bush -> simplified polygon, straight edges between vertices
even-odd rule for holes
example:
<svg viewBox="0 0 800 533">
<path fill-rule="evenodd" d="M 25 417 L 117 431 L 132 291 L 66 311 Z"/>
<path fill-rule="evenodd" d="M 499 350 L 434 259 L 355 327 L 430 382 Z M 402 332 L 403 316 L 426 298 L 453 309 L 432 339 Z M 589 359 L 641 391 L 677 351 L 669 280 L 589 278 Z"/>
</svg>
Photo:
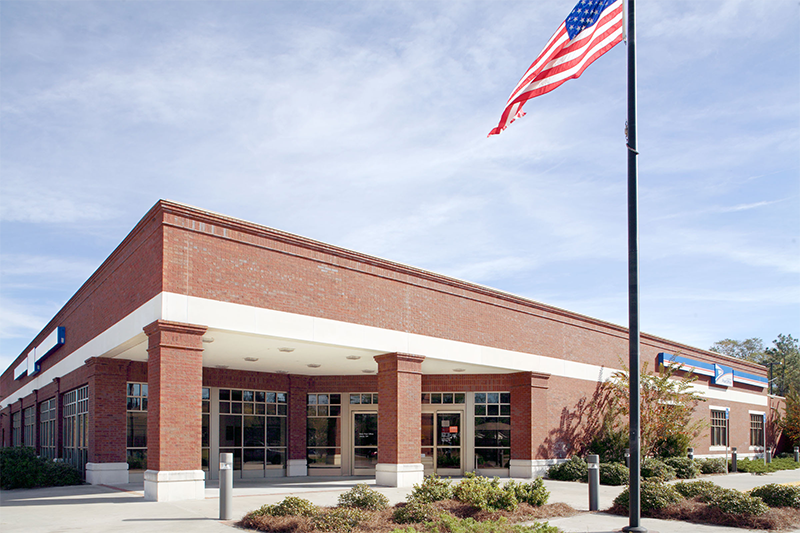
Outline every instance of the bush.
<svg viewBox="0 0 800 533">
<path fill-rule="evenodd" d="M 355 508 L 374 511 L 385 509 L 388 505 L 389 501 L 386 496 L 372 489 L 367 484 L 357 484 L 350 490 L 340 495 L 338 499 L 338 505 L 342 507 Z"/>
<path fill-rule="evenodd" d="M 346 533 L 351 531 L 368 517 L 361 509 L 353 507 L 336 507 L 316 515 L 312 519 L 312 526 L 319 531 L 328 532 Z"/>
<path fill-rule="evenodd" d="M 513 492 L 504 490 L 500 485 L 497 477 L 490 481 L 488 478 L 468 473 L 462 481 L 454 487 L 453 492 L 454 498 L 462 502 L 467 503 L 481 510 L 493 512 L 499 510 L 513 511 L 517 508 L 518 502 Z"/>
<path fill-rule="evenodd" d="M 770 471 L 769 466 L 764 464 L 763 459 L 750 460 L 750 459 L 745 458 L 737 461 L 737 470 L 741 472 L 746 472 L 754 474 L 764 474 Z"/>
<path fill-rule="evenodd" d="M 768 510 L 768 506 L 759 498 L 731 489 L 722 489 L 712 494 L 707 497 L 707 502 L 709 506 L 714 507 L 728 514 L 740 515 L 757 516 L 763 514 Z"/>
<path fill-rule="evenodd" d="M 413 490 L 407 498 L 408 501 L 415 501 L 423 503 L 432 503 L 438 501 L 447 500 L 453 498 L 453 490 L 451 486 L 451 481 L 442 479 L 435 474 L 433 474 L 424 478 L 422 483 L 414 485 Z"/>
<path fill-rule="evenodd" d="M 537 478 L 528 484 L 511 480 L 504 485 L 504 490 L 511 492 L 519 503 L 524 503 L 536 507 L 546 504 L 549 498 L 550 492 L 545 488 L 542 478 Z"/>
<path fill-rule="evenodd" d="M 676 433 L 664 438 L 658 439 L 655 444 L 652 451 L 655 456 L 664 459 L 674 457 L 685 457 L 692 440 L 691 435 L 684 433 Z"/>
<path fill-rule="evenodd" d="M 704 474 L 709 474 L 726 473 L 725 459 L 719 458 L 706 458 L 698 461 L 701 473 Z"/>
<path fill-rule="evenodd" d="M 661 461 L 657 459 L 648 458 L 641 462 L 641 478 L 662 481 L 666 482 L 675 479 L 676 475 L 675 469 Z"/>
<path fill-rule="evenodd" d="M 28 488 L 54 486 L 61 486 L 82 484 L 81 474 L 71 465 L 61 462 L 54 462 L 36 456 L 33 448 L 25 447 L 8 447 L 0 449 L 0 488 L 5 489 Z"/>
<path fill-rule="evenodd" d="M 646 480 L 641 483 L 641 511 L 648 511 L 661 509 L 677 503 L 682 499 L 681 495 L 671 486 L 657 481 L 648 481 Z M 614 504 L 621 507 L 629 507 L 630 488 L 626 487 L 614 500 Z"/>
<path fill-rule="evenodd" d="M 723 489 L 719 486 L 710 481 L 704 481 L 687 482 L 683 481 L 675 483 L 673 486 L 677 492 L 687 499 L 696 498 L 694 497 L 701 496 L 705 500 L 714 494 Z"/>
<path fill-rule="evenodd" d="M 309 501 L 298 497 L 287 497 L 279 503 L 272 505 L 264 505 L 260 508 L 250 513 L 251 516 L 304 516 L 311 517 L 317 514 L 319 510 L 316 506 Z"/>
<path fill-rule="evenodd" d="M 773 484 L 768 484 L 754 489 L 749 492 L 751 496 L 760 498 L 770 507 L 791 507 L 796 509 L 800 509 L 800 486 L 793 486 Z"/>
<path fill-rule="evenodd" d="M 671 457 L 664 460 L 664 463 L 675 470 L 676 477 L 680 479 L 691 479 L 696 478 L 699 474 L 700 470 L 693 460 L 686 457 Z"/>
<path fill-rule="evenodd" d="M 408 502 L 396 508 L 393 514 L 394 521 L 401 524 L 410 523 L 416 523 L 434 521 L 440 517 L 442 513 L 432 505 L 432 503 L 409 498 Z"/>
<path fill-rule="evenodd" d="M 476 521 L 472 518 L 459 519 L 448 515 L 443 515 L 441 519 L 435 525 L 431 524 L 427 530 L 439 533 L 558 533 L 559 529 L 546 523 L 543 524 L 535 522 L 530 525 L 515 525 L 509 524 L 507 520 L 501 517 L 497 520 Z M 391 533 L 418 533 L 418 529 L 410 528 L 404 529 L 396 529 Z"/>
<path fill-rule="evenodd" d="M 628 483 L 630 475 L 629 470 L 625 465 L 618 463 L 600 463 L 599 468 L 599 482 L 603 485 L 618 486 Z"/>
<path fill-rule="evenodd" d="M 547 475 L 550 480 L 572 481 L 587 481 L 588 475 L 588 464 L 578 456 L 574 456 L 565 462 L 551 466 L 548 470 Z"/>
</svg>

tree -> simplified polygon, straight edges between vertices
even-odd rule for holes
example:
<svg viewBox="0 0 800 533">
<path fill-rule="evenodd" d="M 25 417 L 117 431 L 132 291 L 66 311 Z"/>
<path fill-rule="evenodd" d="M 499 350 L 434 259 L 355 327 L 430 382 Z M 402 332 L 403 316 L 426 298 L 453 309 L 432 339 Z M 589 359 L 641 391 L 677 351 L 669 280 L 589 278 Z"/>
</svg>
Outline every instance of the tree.
<svg viewBox="0 0 800 533">
<path fill-rule="evenodd" d="M 785 413 L 781 420 L 780 425 L 782 432 L 795 445 L 800 444 L 800 394 L 795 387 L 791 387 L 789 391 L 786 395 L 786 400 Z"/>
<path fill-rule="evenodd" d="M 772 389 L 773 393 L 782 396 L 786 396 L 789 392 L 792 386 L 797 387 L 800 382 L 800 346 L 797 339 L 789 335 L 778 334 L 778 339 L 773 340 L 774 348 L 767 348 L 765 352 L 765 359 L 762 364 L 772 364 L 773 372 L 773 385 Z"/>
<path fill-rule="evenodd" d="M 658 373 L 649 373 L 645 362 L 641 368 L 640 389 L 641 409 L 640 428 L 641 450 L 643 456 L 683 456 L 694 438 L 700 435 L 707 425 L 701 420 L 692 421 L 692 415 L 696 406 L 704 399 L 702 394 L 692 391 L 692 383 L 697 380 L 696 376 L 689 374 L 677 376 L 678 367 L 674 365 L 661 366 Z M 629 415 L 630 373 L 623 363 L 623 370 L 615 373 L 604 385 L 609 396 L 608 407 L 603 425 L 604 438 L 613 439 L 622 434 L 627 435 L 629 430 Z"/>
<path fill-rule="evenodd" d="M 740 341 L 727 338 L 717 342 L 709 348 L 709 350 L 729 356 L 761 364 L 765 357 L 765 351 L 762 339 L 758 338 L 751 338 Z"/>
</svg>

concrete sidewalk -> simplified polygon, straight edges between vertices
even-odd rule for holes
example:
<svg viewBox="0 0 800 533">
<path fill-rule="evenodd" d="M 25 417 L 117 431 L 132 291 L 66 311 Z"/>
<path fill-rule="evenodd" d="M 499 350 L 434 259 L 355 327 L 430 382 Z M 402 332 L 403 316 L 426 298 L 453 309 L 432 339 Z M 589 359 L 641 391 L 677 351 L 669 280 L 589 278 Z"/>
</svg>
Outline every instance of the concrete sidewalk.
<svg viewBox="0 0 800 533">
<path fill-rule="evenodd" d="M 219 521 L 219 490 L 215 481 L 208 481 L 205 500 L 157 503 L 144 501 L 142 483 L 117 487 L 85 486 L 24 490 L 0 491 L 0 529 L 5 533 L 51 533 L 67 531 L 96 532 L 140 532 L 145 530 L 149 533 L 182 531 L 231 533 L 232 522 Z M 297 495 L 323 506 L 335 506 L 339 495 L 359 482 L 374 485 L 374 478 L 282 478 L 274 480 L 235 480 L 233 501 L 234 515 L 238 518 L 266 503 L 275 503 L 290 495 Z M 573 517 L 553 519 L 548 522 L 567 532 L 605 532 L 618 531 L 629 523 L 627 517 L 588 512 L 588 489 L 586 484 L 544 480 L 551 493 L 550 502 L 564 502 L 583 512 Z M 764 475 L 737 474 L 703 477 L 725 487 L 746 490 L 769 483 L 800 483 L 800 469 Z M 742 533 L 742 529 L 700 525 L 674 521 L 643 519 L 641 524 L 650 530 L 662 533 Z M 608 508 L 622 488 L 601 486 L 600 509 Z M 404 501 L 410 489 L 375 488 L 387 496 L 392 504 Z"/>
</svg>

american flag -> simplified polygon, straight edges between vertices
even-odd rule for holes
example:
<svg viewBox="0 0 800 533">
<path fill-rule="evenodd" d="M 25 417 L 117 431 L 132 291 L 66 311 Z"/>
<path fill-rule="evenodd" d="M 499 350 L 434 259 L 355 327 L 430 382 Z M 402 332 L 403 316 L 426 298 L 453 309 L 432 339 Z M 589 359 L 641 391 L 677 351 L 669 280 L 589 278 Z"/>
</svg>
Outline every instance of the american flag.
<svg viewBox="0 0 800 533">
<path fill-rule="evenodd" d="M 521 109 L 527 100 L 554 90 L 569 79 L 578 78 L 589 65 L 617 44 L 623 40 L 623 0 L 580 0 L 572 11 L 548 42 L 544 49 L 528 69 L 510 96 L 497 127 L 490 132 L 489 136 L 503 132 L 515 119 L 526 115 Z"/>
</svg>

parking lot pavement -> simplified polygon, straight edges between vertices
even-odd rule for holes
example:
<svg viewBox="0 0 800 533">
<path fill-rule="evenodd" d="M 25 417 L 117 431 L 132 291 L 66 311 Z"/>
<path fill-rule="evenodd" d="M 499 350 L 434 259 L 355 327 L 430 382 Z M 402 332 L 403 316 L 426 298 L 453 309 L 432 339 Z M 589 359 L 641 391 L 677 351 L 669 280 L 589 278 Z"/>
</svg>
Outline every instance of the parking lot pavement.
<svg viewBox="0 0 800 533">
<path fill-rule="evenodd" d="M 142 483 L 113 487 L 89 485 L 26 490 L 0 491 L 0 530 L 4 533 L 49 533 L 76 531 L 91 533 L 122 532 L 141 533 L 181 532 L 191 527 L 192 533 L 218 532 L 231 533 L 234 521 L 219 521 L 219 489 L 216 481 L 208 481 L 205 499 L 176 502 L 152 502 L 144 500 Z M 238 518 L 266 503 L 275 503 L 290 495 L 300 496 L 322 506 L 335 506 L 339 495 L 359 482 L 374 485 L 373 478 L 283 478 L 274 480 L 235 480 L 233 504 L 234 516 Z M 549 501 L 566 503 L 583 512 L 572 517 L 553 519 L 549 522 L 569 533 L 578 532 L 600 533 L 618 531 L 628 524 L 628 518 L 601 513 L 588 513 L 588 484 L 544 480 L 551 495 Z M 800 483 L 800 470 L 778 472 L 761 476 L 738 474 L 704 477 L 724 487 L 745 490 L 769 483 Z M 667 533 L 743 533 L 742 529 L 698 525 L 683 522 L 643 519 L 642 524 L 652 532 Z M 608 508 L 622 487 L 600 486 L 600 508 Z M 394 504 L 404 500 L 410 489 L 375 487 Z"/>
</svg>

